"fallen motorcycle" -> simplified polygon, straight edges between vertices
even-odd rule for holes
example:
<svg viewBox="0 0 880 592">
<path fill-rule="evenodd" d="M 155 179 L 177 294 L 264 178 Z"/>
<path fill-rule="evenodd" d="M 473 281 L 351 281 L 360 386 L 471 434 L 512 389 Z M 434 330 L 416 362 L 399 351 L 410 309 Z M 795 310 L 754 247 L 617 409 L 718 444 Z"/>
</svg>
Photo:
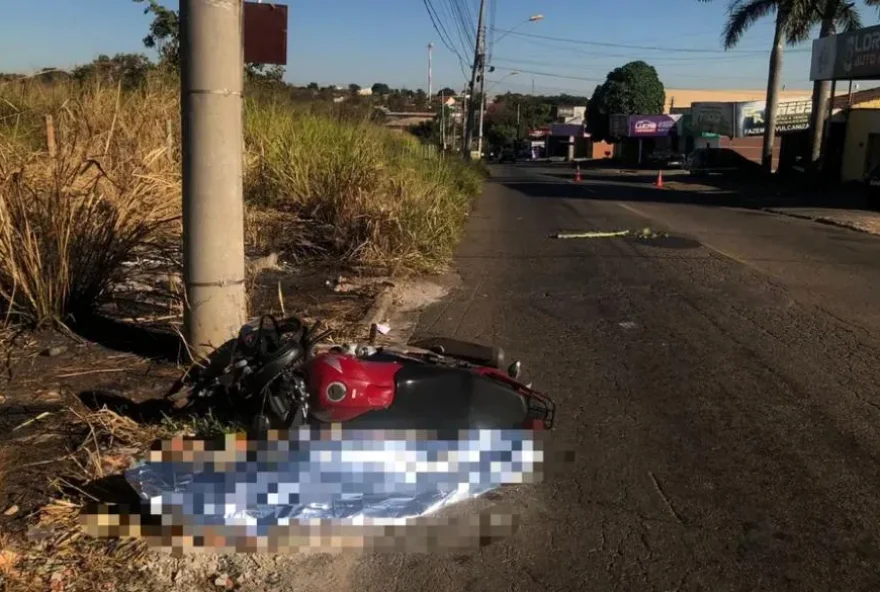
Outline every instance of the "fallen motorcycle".
<svg viewBox="0 0 880 592">
<path fill-rule="evenodd" d="M 553 427 L 554 401 L 519 382 L 520 363 L 505 364 L 502 350 L 450 339 L 423 340 L 406 346 L 338 345 L 322 343 L 328 333 L 306 328 L 300 320 L 263 317 L 257 326 L 245 326 L 234 343 L 206 367 L 189 373 L 168 396 L 181 408 L 235 411 L 251 421 L 257 437 L 242 445 L 241 434 L 224 435 L 221 442 L 187 444 L 182 438 L 171 446 L 155 445 L 149 456 L 125 472 L 143 504 L 142 524 L 168 524 L 167 514 L 174 515 L 174 528 L 206 546 L 221 534 L 227 541 L 240 537 L 269 547 L 272 534 L 292 529 L 301 536 L 315 520 L 351 526 L 402 524 L 508 485 L 532 482 L 542 474 L 542 431 Z M 164 455 L 167 449 L 188 451 L 186 455 Z"/>
<path fill-rule="evenodd" d="M 307 423 L 343 423 L 354 429 L 412 429 L 421 430 L 500 429 L 543 430 L 553 428 L 555 402 L 518 380 L 522 366 L 517 361 L 504 368 L 503 350 L 447 338 L 426 339 L 409 345 L 380 347 L 370 344 L 337 346 L 322 343 L 330 332 L 307 327 L 297 317 L 280 320 L 264 315 L 256 326 L 245 325 L 223 363 L 194 371 L 175 385 L 168 397 L 179 409 L 206 404 L 208 408 L 225 407 L 248 417 L 255 431 L 292 428 Z"/>
</svg>

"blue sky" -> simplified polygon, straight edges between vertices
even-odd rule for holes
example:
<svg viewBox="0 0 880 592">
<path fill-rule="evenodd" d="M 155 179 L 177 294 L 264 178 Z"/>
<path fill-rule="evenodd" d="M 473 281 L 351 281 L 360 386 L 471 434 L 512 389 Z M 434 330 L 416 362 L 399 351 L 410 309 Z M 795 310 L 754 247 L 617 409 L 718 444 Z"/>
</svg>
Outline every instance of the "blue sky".
<svg viewBox="0 0 880 592">
<path fill-rule="evenodd" d="M 643 59 L 656 67 L 665 85 L 671 88 L 731 88 L 760 89 L 766 85 L 767 60 L 772 34 L 772 18 L 755 26 L 732 52 L 722 52 L 719 33 L 726 17 L 726 0 L 703 4 L 695 0 L 619 0 L 612 2 L 577 0 L 491 0 L 496 3 L 492 20 L 496 29 L 517 29 L 493 45 L 492 58 L 497 70 L 488 77 L 495 90 L 531 91 L 532 83 L 537 93 L 569 92 L 589 95 L 610 70 L 634 59 Z M 289 50 L 287 80 L 297 83 L 346 84 L 384 82 L 394 87 L 427 88 L 427 43 L 434 42 L 434 89 L 446 86 L 462 88 L 464 80 L 459 58 L 445 47 L 430 20 L 422 0 L 289 0 Z M 88 61 L 98 53 L 145 52 L 141 42 L 149 22 L 142 5 L 126 0 L 24 0 L 6 2 L 0 43 L 0 71 L 30 72 L 46 66 L 65 67 Z M 809 43 L 785 53 L 784 83 L 788 89 L 809 88 Z M 475 14 L 478 0 L 432 0 L 455 45 L 461 46 L 449 7 L 456 4 Z M 878 23 L 877 12 L 864 8 L 862 13 L 866 26 Z M 530 15 L 544 14 L 544 21 L 522 24 Z M 167 0 L 167 6 L 177 8 L 177 0 Z M 526 37 L 518 33 L 554 38 Z M 633 45 L 660 49 L 634 49 Z M 581 43 L 558 41 L 567 38 Z M 514 69 L 520 74 L 505 76 Z"/>
</svg>

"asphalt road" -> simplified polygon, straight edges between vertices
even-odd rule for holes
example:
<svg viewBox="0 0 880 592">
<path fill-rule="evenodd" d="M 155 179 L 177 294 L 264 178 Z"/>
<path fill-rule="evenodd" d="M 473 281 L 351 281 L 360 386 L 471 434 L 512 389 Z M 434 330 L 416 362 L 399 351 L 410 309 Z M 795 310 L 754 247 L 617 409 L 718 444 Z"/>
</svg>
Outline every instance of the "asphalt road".
<svg viewBox="0 0 880 592">
<path fill-rule="evenodd" d="M 579 186 L 546 176 L 552 169 L 499 166 L 472 216 L 457 262 L 463 286 L 424 314 L 419 332 L 495 342 L 521 359 L 535 385 L 555 397 L 559 406 L 556 444 L 575 451 L 574 463 L 542 484 L 518 487 L 504 499 L 520 514 L 520 530 L 506 539 L 468 554 L 378 555 L 359 561 L 350 574 L 350 589 L 368 591 L 757 591 L 880 591 L 880 238 L 738 207 L 730 198 L 698 198 L 687 192 L 654 189 L 647 183 L 587 181 Z M 630 238 L 557 240 L 547 236 L 565 230 L 616 230 L 647 227 L 668 232 L 672 238 L 641 241 Z"/>
</svg>

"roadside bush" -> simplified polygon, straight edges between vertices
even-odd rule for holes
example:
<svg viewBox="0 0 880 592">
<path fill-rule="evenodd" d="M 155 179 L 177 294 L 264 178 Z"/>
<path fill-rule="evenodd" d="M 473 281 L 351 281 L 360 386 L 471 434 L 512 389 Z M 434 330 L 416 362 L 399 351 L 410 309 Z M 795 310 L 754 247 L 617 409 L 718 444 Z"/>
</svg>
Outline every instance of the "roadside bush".
<svg viewBox="0 0 880 592">
<path fill-rule="evenodd" d="M 39 325 L 51 321 L 66 321 L 70 315 L 88 314 L 121 272 L 121 264 L 132 256 L 133 251 L 147 241 L 173 235 L 180 209 L 178 164 L 168 152 L 167 133 L 153 122 L 168 120 L 176 108 L 174 101 L 147 88 L 130 95 L 97 86 L 74 92 L 74 86 L 37 85 L 4 92 L 18 103 L 6 99 L 7 117 L 0 140 L 0 299 L 9 317 Z M 51 128 L 56 144 L 54 157 L 47 152 L 47 127 Z M 43 115 L 52 115 L 52 124 L 48 127 Z"/>
<path fill-rule="evenodd" d="M 148 77 L 143 86 L 131 91 L 97 82 L 17 80 L 0 84 L 0 301 L 11 315 L 38 324 L 89 312 L 123 271 L 123 264 L 134 252 L 163 241 L 179 241 L 180 227 L 179 97 L 176 84 L 159 74 Z M 246 234 L 249 248 L 281 250 L 295 256 L 313 256 L 420 271 L 436 270 L 448 262 L 473 198 L 479 192 L 483 177 L 479 170 L 454 158 L 427 153 L 415 139 L 377 126 L 355 108 L 334 113 L 323 105 L 314 108 L 287 100 L 278 92 L 245 102 L 245 164 Z M 52 116 L 56 150 L 48 154 L 46 115 Z"/>
<path fill-rule="evenodd" d="M 246 127 L 249 164 L 245 186 L 247 202 L 252 205 L 291 213 L 299 219 L 304 232 L 303 244 L 335 257 L 385 265 L 394 264 L 420 270 L 436 268 L 448 259 L 468 210 L 470 199 L 480 191 L 479 175 L 454 159 L 446 159 L 427 153 L 416 139 L 374 125 L 366 121 L 342 121 L 322 115 L 251 103 L 246 108 Z"/>
</svg>

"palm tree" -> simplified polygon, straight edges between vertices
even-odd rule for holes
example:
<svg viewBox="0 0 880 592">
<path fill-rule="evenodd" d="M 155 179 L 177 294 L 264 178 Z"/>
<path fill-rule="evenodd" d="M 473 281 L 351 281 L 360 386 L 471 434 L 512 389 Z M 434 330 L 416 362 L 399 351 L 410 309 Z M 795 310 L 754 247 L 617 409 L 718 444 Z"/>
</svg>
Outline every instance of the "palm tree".
<svg viewBox="0 0 880 592">
<path fill-rule="evenodd" d="M 810 39 L 810 31 L 816 20 L 821 20 L 819 37 L 822 38 L 836 34 L 838 30 L 851 31 L 862 27 L 861 19 L 853 4 L 844 0 L 823 0 L 813 4 L 814 19 L 806 18 L 794 24 L 792 32 L 793 40 L 800 42 Z M 815 169 L 818 165 L 822 149 L 822 142 L 830 95 L 830 81 L 815 81 L 813 86 L 811 124 L 811 146 L 810 163 Z M 880 4 L 880 0 L 864 0 L 867 6 L 876 7 Z"/>
<path fill-rule="evenodd" d="M 775 138 L 776 118 L 781 81 L 782 59 L 785 44 L 796 45 L 808 39 L 813 26 L 824 21 L 826 13 L 822 8 L 830 9 L 832 30 L 838 25 L 848 30 L 861 27 L 861 22 L 853 4 L 837 0 L 760 0 L 732 0 L 729 9 L 729 17 L 722 34 L 724 49 L 731 49 L 737 45 L 743 35 L 753 24 L 766 16 L 775 13 L 774 37 L 769 60 L 767 93 L 765 104 L 765 128 L 762 151 L 762 167 L 767 173 L 772 172 L 772 155 Z"/>
</svg>

